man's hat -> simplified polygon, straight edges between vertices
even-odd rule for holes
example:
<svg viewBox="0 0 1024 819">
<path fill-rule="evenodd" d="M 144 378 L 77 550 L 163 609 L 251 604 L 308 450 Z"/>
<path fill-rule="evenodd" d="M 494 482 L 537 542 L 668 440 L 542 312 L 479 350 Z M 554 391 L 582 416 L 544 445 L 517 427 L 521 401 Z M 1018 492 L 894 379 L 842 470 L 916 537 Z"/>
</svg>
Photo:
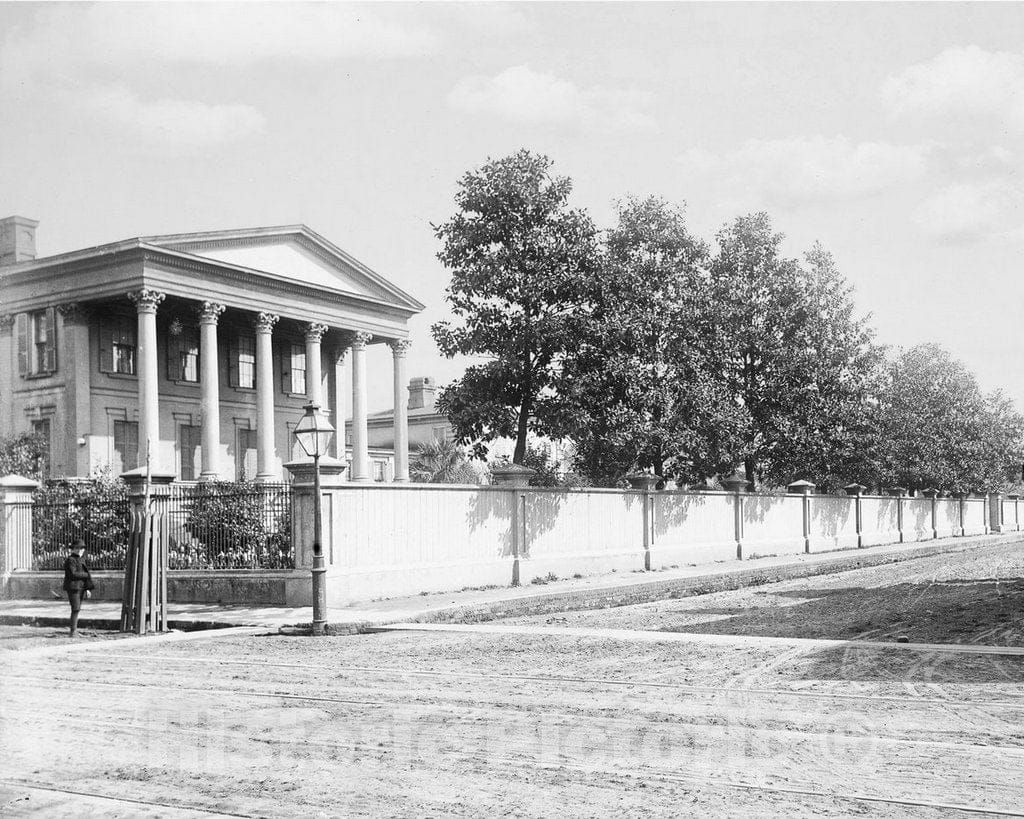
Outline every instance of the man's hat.
<svg viewBox="0 0 1024 819">
<path fill-rule="evenodd" d="M 81 548 L 82 549 L 86 548 L 86 544 L 83 540 L 79 538 L 74 541 L 71 546 L 71 549 L 74 550 Z"/>
</svg>

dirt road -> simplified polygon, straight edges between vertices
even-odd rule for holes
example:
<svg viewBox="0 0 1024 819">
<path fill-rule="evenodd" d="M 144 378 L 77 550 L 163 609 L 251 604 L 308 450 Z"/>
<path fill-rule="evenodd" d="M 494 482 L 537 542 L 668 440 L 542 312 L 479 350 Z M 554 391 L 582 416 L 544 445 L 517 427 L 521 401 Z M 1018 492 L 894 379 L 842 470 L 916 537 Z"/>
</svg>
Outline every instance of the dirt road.
<svg viewBox="0 0 1024 819">
<path fill-rule="evenodd" d="M 915 561 L 918 579 L 883 570 L 808 580 L 818 590 L 775 587 L 558 618 L 588 625 L 696 626 L 741 617 L 753 633 L 774 631 L 783 641 L 749 637 L 724 645 L 675 632 L 656 642 L 562 634 L 394 633 L 342 638 L 232 637 L 170 643 L 154 639 L 111 642 L 66 654 L 42 649 L 4 652 L 0 689 L 0 814 L 51 816 L 524 816 L 885 816 L 1014 815 L 1024 807 L 1024 659 L 1010 656 L 971 656 L 887 649 L 869 642 L 835 650 L 794 639 L 772 614 L 841 589 L 908 598 L 901 586 L 996 578 L 1009 585 L 1016 556 L 989 556 L 1006 570 L 967 555 L 959 567 Z M 848 602 L 814 610 L 820 637 L 860 614 Z M 775 594 L 763 623 L 733 595 Z M 1017 621 L 1007 616 L 1001 635 Z"/>
</svg>

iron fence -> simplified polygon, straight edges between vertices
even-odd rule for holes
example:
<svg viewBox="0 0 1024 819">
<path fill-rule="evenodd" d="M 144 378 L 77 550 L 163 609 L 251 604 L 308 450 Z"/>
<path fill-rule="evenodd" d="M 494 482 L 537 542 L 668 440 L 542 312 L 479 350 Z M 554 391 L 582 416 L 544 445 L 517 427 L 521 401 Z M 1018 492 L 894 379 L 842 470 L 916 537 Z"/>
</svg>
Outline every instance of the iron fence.
<svg viewBox="0 0 1024 819">
<path fill-rule="evenodd" d="M 225 483 L 213 482 L 174 486 L 151 497 L 150 512 L 165 519 L 169 540 L 169 568 L 203 570 L 230 569 L 291 569 L 295 565 L 291 528 L 291 488 L 287 484 Z M 78 538 L 86 543 L 86 563 L 95 570 L 123 570 L 132 523 L 132 503 L 125 490 L 106 487 L 103 493 L 82 492 L 81 487 L 64 492 L 48 487 L 38 493 L 32 505 L 32 568 L 36 570 L 61 570 L 71 544 Z"/>
<path fill-rule="evenodd" d="M 291 532 L 291 488 L 286 484 L 255 483 L 249 484 L 206 482 L 188 486 L 172 486 L 169 494 L 154 498 L 154 509 L 167 516 L 169 536 L 169 569 L 291 569 L 295 564 Z"/>
</svg>

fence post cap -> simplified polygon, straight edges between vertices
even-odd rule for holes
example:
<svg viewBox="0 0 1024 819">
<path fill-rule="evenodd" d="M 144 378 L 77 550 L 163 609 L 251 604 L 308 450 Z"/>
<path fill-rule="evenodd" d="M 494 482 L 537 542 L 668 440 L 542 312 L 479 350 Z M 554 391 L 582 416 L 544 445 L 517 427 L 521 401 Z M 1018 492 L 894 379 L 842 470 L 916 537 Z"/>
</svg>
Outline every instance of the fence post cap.
<svg viewBox="0 0 1024 819">
<path fill-rule="evenodd" d="M 845 486 L 844 489 L 847 495 L 855 496 L 864 494 L 867 488 L 866 486 L 858 483 L 852 483 Z"/>
<path fill-rule="evenodd" d="M 940 494 L 939 490 L 931 487 L 925 489 L 921 490 L 923 495 L 928 498 L 937 498 Z"/>
<path fill-rule="evenodd" d="M 720 483 L 726 490 L 737 493 L 745 492 L 749 487 L 749 482 L 746 478 L 745 474 L 739 469 L 726 478 L 721 479 Z"/>
<path fill-rule="evenodd" d="M 512 463 L 506 465 L 492 466 L 490 471 L 496 485 L 519 487 L 524 487 L 528 485 L 531 477 L 536 474 L 536 470 L 522 465 Z"/>
<path fill-rule="evenodd" d="M 1007 494 L 1005 497 L 1010 500 L 1016 500 L 1021 496 L 1018 494 Z"/>
<path fill-rule="evenodd" d="M 19 475 L 11 474 L 0 477 L 0 489 L 29 491 L 34 490 L 40 486 L 39 482 L 29 478 Z"/>
<path fill-rule="evenodd" d="M 639 490 L 649 490 L 654 489 L 659 480 L 658 476 L 651 473 L 643 472 L 636 472 L 625 475 L 625 478 L 629 483 L 632 489 Z"/>
<path fill-rule="evenodd" d="M 812 482 L 802 479 L 793 482 L 787 485 L 787 493 L 794 494 L 808 495 L 812 493 L 816 485 Z"/>
<path fill-rule="evenodd" d="M 891 487 L 887 487 L 883 490 L 887 495 L 897 497 L 906 496 L 908 492 L 907 488 L 898 486 L 893 486 Z"/>
<path fill-rule="evenodd" d="M 147 476 L 147 472 L 145 467 L 139 467 L 122 473 L 121 478 L 131 487 L 143 484 Z M 158 472 L 154 471 L 149 474 L 151 483 L 155 485 L 167 485 L 174 481 L 176 477 L 173 473 Z"/>
<path fill-rule="evenodd" d="M 287 462 L 282 466 L 292 474 L 296 484 L 312 484 L 314 479 L 313 462 L 311 458 Z M 321 478 L 328 482 L 339 480 L 349 465 L 348 460 L 324 456 L 319 459 Z"/>
</svg>

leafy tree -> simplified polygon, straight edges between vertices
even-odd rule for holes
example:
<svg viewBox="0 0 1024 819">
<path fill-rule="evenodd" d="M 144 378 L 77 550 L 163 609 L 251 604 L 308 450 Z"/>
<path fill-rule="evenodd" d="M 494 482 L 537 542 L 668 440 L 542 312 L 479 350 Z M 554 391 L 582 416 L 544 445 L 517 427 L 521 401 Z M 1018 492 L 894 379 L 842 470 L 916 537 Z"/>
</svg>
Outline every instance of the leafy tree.
<svg viewBox="0 0 1024 819">
<path fill-rule="evenodd" d="M 900 353 L 890 365 L 886 387 L 881 394 L 878 412 L 880 434 L 877 440 L 880 482 L 918 490 L 930 487 L 950 491 L 997 489 L 1016 476 L 1024 459 L 1024 419 L 1002 393 L 983 394 L 971 372 L 937 344 L 922 344 Z"/>
<path fill-rule="evenodd" d="M 727 468 L 737 433 L 746 422 L 744 409 L 731 402 L 714 375 L 720 368 L 721 347 L 713 323 L 708 322 L 707 247 L 688 232 L 682 210 L 652 196 L 646 199 L 628 199 L 618 205 L 618 224 L 606 235 L 598 286 L 577 345 L 566 357 L 556 388 L 554 431 L 572 438 L 577 447 L 577 468 L 597 484 L 613 485 L 630 469 L 652 469 L 656 475 L 687 480 Z"/>
<path fill-rule="evenodd" d="M 437 440 L 420 445 L 410 466 L 410 477 L 414 482 L 427 483 L 479 484 L 480 477 L 460 446 L 452 440 Z"/>
<path fill-rule="evenodd" d="M 735 460 L 742 463 L 748 481 L 782 485 L 798 477 L 807 477 L 828 489 L 865 468 L 858 450 L 871 426 L 871 398 L 878 376 L 881 353 L 864 318 L 856 319 L 850 290 L 828 254 L 818 245 L 806 256 L 806 266 L 781 255 L 782 234 L 774 233 L 768 214 L 760 213 L 739 218 L 717 233 L 718 249 L 710 265 L 710 306 L 726 355 L 721 373 L 726 391 L 750 415 L 743 445 L 735 449 Z"/>
<path fill-rule="evenodd" d="M 530 477 L 529 486 L 546 487 L 561 487 L 566 488 L 581 487 L 586 485 L 586 480 L 571 470 L 563 470 L 560 465 L 545 447 L 528 444 L 523 465 L 534 470 L 535 474 Z M 501 461 L 491 465 L 492 470 Z"/>
<path fill-rule="evenodd" d="M 43 472 L 48 455 L 46 437 L 29 431 L 15 435 L 6 437 L 0 441 L 0 474 L 5 475 L 15 474 L 36 480 L 42 480 Z"/>
<path fill-rule="evenodd" d="M 431 329 L 443 355 L 486 356 L 487 362 L 469 366 L 463 376 L 441 391 L 437 407 L 451 419 L 459 444 L 472 444 L 474 456 L 485 457 L 488 441 L 507 436 L 516 440 L 513 462 L 521 465 L 525 456 L 527 432 L 538 425 L 535 419 L 543 395 L 549 391 L 561 356 L 575 344 L 575 316 L 587 305 L 596 264 L 595 229 L 587 213 L 567 207 L 572 184 L 567 177 L 551 176 L 551 159 L 523 150 L 463 175 L 455 198 L 458 211 L 450 220 L 433 228 L 442 245 L 438 257 L 453 274 L 446 299 L 459 324 L 441 321 Z"/>
</svg>

